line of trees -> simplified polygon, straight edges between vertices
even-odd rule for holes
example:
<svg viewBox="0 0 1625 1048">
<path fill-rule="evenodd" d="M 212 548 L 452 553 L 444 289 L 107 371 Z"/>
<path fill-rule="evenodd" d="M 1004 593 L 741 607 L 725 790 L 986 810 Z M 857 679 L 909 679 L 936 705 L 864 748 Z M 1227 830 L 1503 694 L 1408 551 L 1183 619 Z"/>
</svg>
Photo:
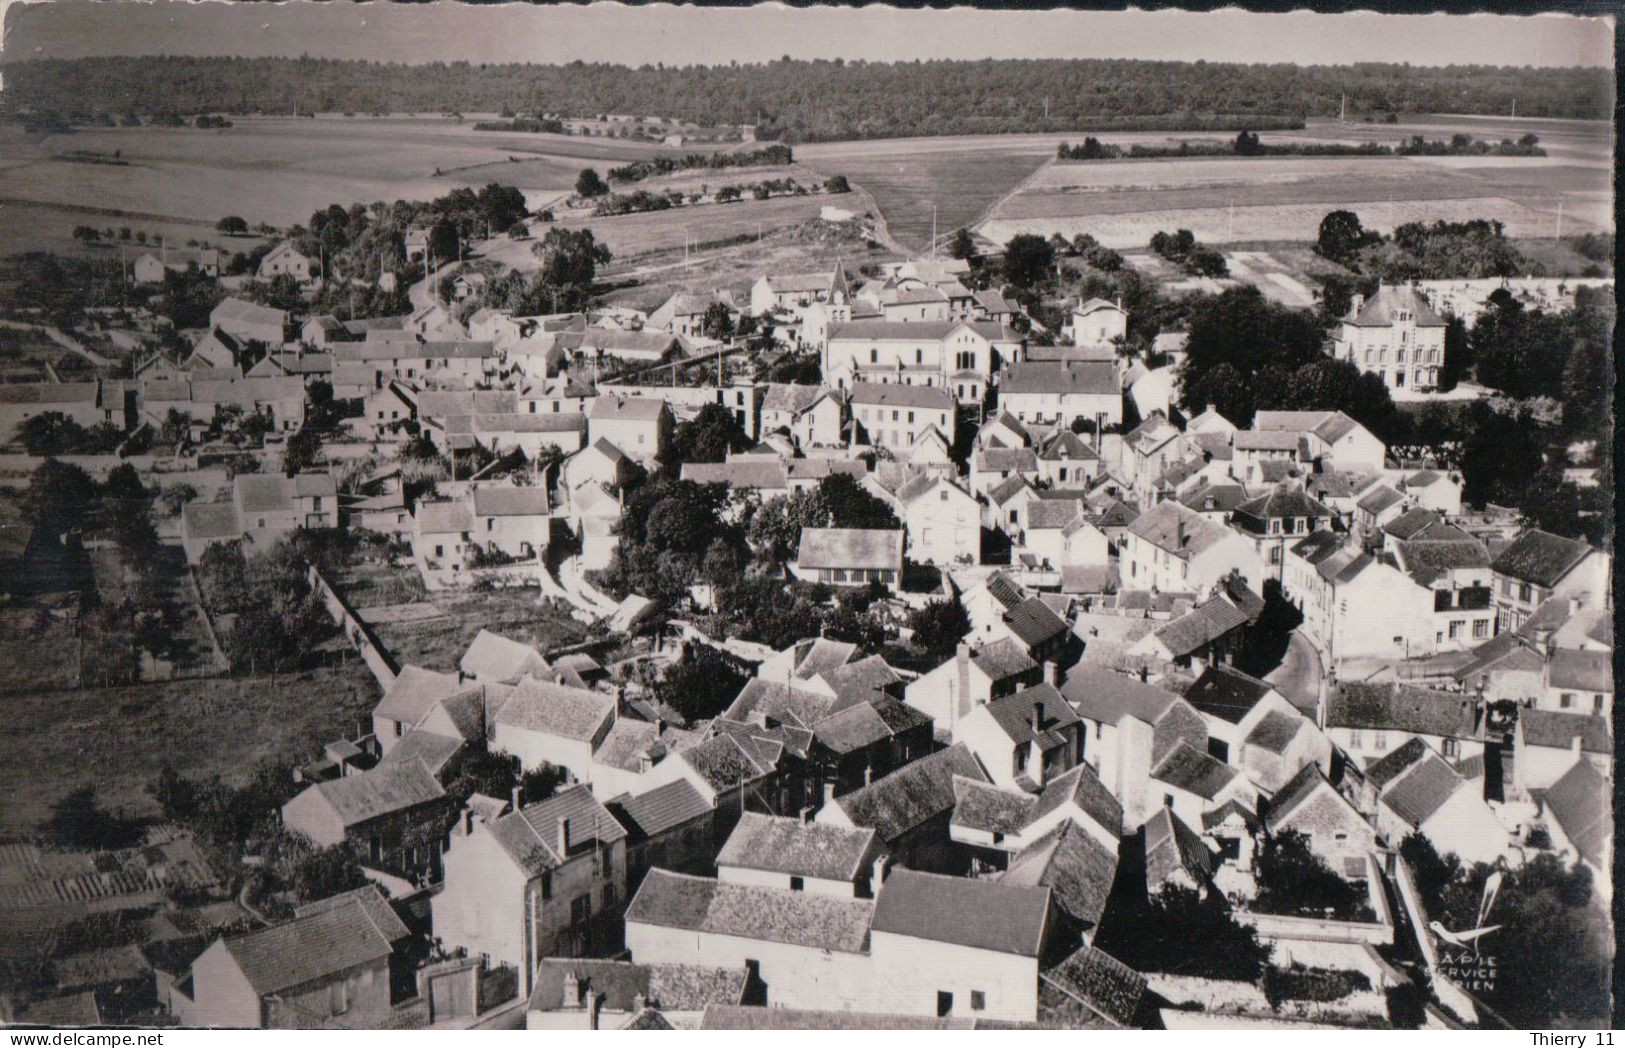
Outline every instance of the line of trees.
<svg viewBox="0 0 1625 1048">
<path fill-rule="evenodd" d="M 730 167 L 783 166 L 793 164 L 793 150 L 788 145 L 776 144 L 762 148 L 746 151 L 692 153 L 679 156 L 661 156 L 635 161 L 610 169 L 609 176 L 612 181 L 628 183 L 685 170 L 710 170 Z"/>
<path fill-rule="evenodd" d="M 1255 131 L 1243 128 L 1232 141 L 1182 141 L 1176 146 L 1158 146 L 1135 143 L 1125 148 L 1089 137 L 1076 146 L 1063 141 L 1056 151 L 1059 160 L 1088 161 L 1182 157 L 1359 157 L 1382 156 L 1493 156 L 1542 157 L 1547 152 L 1538 145 L 1539 137 L 1530 132 L 1515 141 L 1509 138 L 1495 144 L 1466 134 L 1455 134 L 1448 140 L 1428 140 L 1418 134 L 1391 146 L 1376 142 L 1352 143 L 1295 141 L 1263 143 Z"/>
<path fill-rule="evenodd" d="M 9 66 L 5 105 L 39 119 L 105 120 L 133 112 L 235 113 L 305 111 L 538 111 L 585 118 L 612 111 L 657 114 L 699 125 L 757 125 L 757 138 L 796 141 L 972 133 L 1131 130 L 1264 130 L 1337 113 L 1345 95 L 1352 112 L 1458 112 L 1504 115 L 1515 99 L 1520 116 L 1609 119 L 1613 80 L 1608 69 L 1544 69 L 1478 66 L 1419 67 L 1381 62 L 1335 67 L 1087 59 L 907 62 L 783 61 L 708 67 L 629 67 L 578 62 L 562 65 L 431 63 L 414 65 L 318 59 L 148 56 L 31 60 Z"/>
</svg>

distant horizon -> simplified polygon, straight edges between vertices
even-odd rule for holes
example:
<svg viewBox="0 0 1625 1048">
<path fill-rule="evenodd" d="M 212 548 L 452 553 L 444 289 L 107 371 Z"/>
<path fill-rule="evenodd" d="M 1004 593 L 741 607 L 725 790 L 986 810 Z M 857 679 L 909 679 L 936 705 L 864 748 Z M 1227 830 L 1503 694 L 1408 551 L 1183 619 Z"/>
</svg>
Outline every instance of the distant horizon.
<svg viewBox="0 0 1625 1048">
<path fill-rule="evenodd" d="M 132 57 L 309 58 L 415 65 L 457 62 L 565 66 L 577 61 L 595 65 L 688 67 L 766 64 L 781 58 L 889 64 L 940 61 L 1096 59 L 1317 67 L 1398 64 L 1435 68 L 1470 65 L 1528 69 L 1613 68 L 1613 18 L 1567 15 L 1423 15 L 1150 11 L 1007 11 L 978 9 L 790 8 L 775 4 L 736 8 L 600 3 L 581 5 L 364 4 L 299 0 L 272 4 L 91 0 L 10 3 L 6 12 L 2 59 L 7 63 L 46 58 Z"/>
</svg>

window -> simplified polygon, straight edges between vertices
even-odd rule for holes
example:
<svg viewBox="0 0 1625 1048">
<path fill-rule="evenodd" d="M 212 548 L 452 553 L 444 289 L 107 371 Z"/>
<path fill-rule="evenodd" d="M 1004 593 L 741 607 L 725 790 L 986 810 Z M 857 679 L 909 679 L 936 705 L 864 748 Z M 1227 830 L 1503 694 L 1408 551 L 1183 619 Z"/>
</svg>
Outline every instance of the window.
<svg viewBox="0 0 1625 1048">
<path fill-rule="evenodd" d="M 1028 747 L 1024 745 L 1017 748 L 1014 752 L 1014 756 L 1013 765 L 1015 774 L 1020 774 L 1026 769 L 1028 757 Z"/>
<path fill-rule="evenodd" d="M 1377 751 L 1381 752 L 1387 749 L 1386 734 L 1384 731 L 1374 731 L 1372 738 L 1372 748 Z"/>
<path fill-rule="evenodd" d="M 552 897 L 552 882 L 551 871 L 546 871 L 542 874 L 541 881 L 541 898 L 549 901 Z"/>
<path fill-rule="evenodd" d="M 985 992 L 978 990 L 972 990 L 970 994 L 970 1006 L 973 1011 L 980 1011 L 985 1010 Z"/>
<path fill-rule="evenodd" d="M 591 900 L 589 894 L 584 894 L 571 900 L 571 923 L 578 926 L 585 924 L 591 917 Z"/>
<path fill-rule="evenodd" d="M 1442 753 L 1445 758 L 1454 759 L 1459 756 L 1459 741 L 1453 738 L 1446 738 L 1442 740 Z"/>
<path fill-rule="evenodd" d="M 434 548 L 436 558 L 442 557 L 444 554 L 444 546 L 438 543 Z"/>
<path fill-rule="evenodd" d="M 1480 619 L 1473 622 L 1473 638 L 1486 638 L 1489 634 L 1489 620 L 1485 619 Z"/>
<path fill-rule="evenodd" d="M 938 1017 L 945 1017 L 951 1014 L 953 1007 L 953 993 L 944 991 L 937 991 L 937 1013 Z"/>
<path fill-rule="evenodd" d="M 1519 587 L 1519 591 L 1518 596 L 1520 601 L 1525 602 L 1531 601 L 1532 595 L 1531 585 L 1527 583 L 1522 583 Z"/>
<path fill-rule="evenodd" d="M 1564 709 L 1568 709 L 1572 707 L 1574 702 L 1574 694 L 1565 692 L 1560 695 L 1560 708 Z"/>
<path fill-rule="evenodd" d="M 1269 563 L 1273 565 L 1281 563 L 1281 547 L 1278 545 L 1271 545 L 1269 552 Z"/>
<path fill-rule="evenodd" d="M 909 411 L 907 415 L 907 421 L 911 424 L 915 423 L 915 414 L 913 411 Z"/>
<path fill-rule="evenodd" d="M 1605 696 L 1599 693 L 1594 695 L 1594 704 L 1593 708 L 1595 713 L 1601 713 L 1604 708 Z"/>
<path fill-rule="evenodd" d="M 1271 519 L 1269 528 L 1270 534 L 1277 535 L 1281 534 L 1282 528 L 1282 521 L 1278 519 Z"/>
<path fill-rule="evenodd" d="M 948 490 L 944 488 L 939 493 L 939 502 L 947 502 L 949 498 L 949 494 Z"/>
<path fill-rule="evenodd" d="M 789 884 L 790 890 L 799 892 L 804 890 L 804 878 L 800 876 L 791 876 Z"/>
<path fill-rule="evenodd" d="M 1174 808 L 1174 797 L 1170 794 L 1164 794 L 1164 807 L 1170 809 Z"/>
<path fill-rule="evenodd" d="M 870 363 L 873 364 L 878 363 L 878 351 L 872 348 L 870 351 Z"/>
<path fill-rule="evenodd" d="M 1350 729 L 1349 736 L 1349 742 L 1350 748 L 1357 749 L 1363 748 L 1364 743 L 1363 738 L 1363 732 L 1359 729 Z"/>
<path fill-rule="evenodd" d="M 1464 632 L 1465 624 L 1465 620 L 1450 620 L 1448 630 L 1450 639 L 1455 640 L 1461 638 Z"/>
</svg>

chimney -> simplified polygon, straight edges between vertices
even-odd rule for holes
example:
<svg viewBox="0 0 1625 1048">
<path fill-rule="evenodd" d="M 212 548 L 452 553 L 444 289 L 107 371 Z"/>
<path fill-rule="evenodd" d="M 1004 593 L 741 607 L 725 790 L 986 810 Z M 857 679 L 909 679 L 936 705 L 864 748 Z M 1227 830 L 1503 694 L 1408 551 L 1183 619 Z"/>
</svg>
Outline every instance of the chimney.
<svg viewBox="0 0 1625 1048">
<path fill-rule="evenodd" d="M 864 785 L 867 786 L 872 783 L 873 775 L 873 771 L 872 764 L 866 764 L 864 770 Z"/>
<path fill-rule="evenodd" d="M 471 834 L 474 821 L 474 813 L 472 809 L 465 809 L 463 813 L 463 833 L 465 837 Z"/>
<path fill-rule="evenodd" d="M 558 850 L 561 856 L 567 855 L 570 843 L 570 827 L 569 818 L 561 816 L 558 820 L 558 833 L 557 840 Z"/>
<path fill-rule="evenodd" d="M 833 804 L 835 796 L 835 783 L 832 781 L 827 781 L 823 783 L 823 790 L 824 804 L 827 805 Z"/>
<path fill-rule="evenodd" d="M 1184 520 L 1180 518 L 1176 525 L 1176 550 L 1184 550 L 1186 543 L 1186 528 Z"/>
<path fill-rule="evenodd" d="M 1049 685 L 1058 687 L 1059 683 L 1059 670 L 1058 663 L 1053 660 L 1048 660 L 1043 663 L 1043 681 Z"/>
<path fill-rule="evenodd" d="M 871 889 L 876 892 L 884 885 L 886 877 L 885 855 L 879 855 L 873 862 L 871 869 Z"/>
<path fill-rule="evenodd" d="M 1033 734 L 1036 735 L 1041 732 L 1044 721 L 1043 715 L 1044 711 L 1044 705 L 1041 701 L 1034 703 L 1031 715 L 1031 726 Z"/>
<path fill-rule="evenodd" d="M 1142 683 L 1148 682 L 1148 677 L 1149 675 L 1147 666 L 1141 666 L 1139 670 L 1139 678 Z"/>
<path fill-rule="evenodd" d="M 813 806 L 807 805 L 800 808 L 798 814 L 798 821 L 804 825 L 810 823 L 816 810 Z"/>
<path fill-rule="evenodd" d="M 563 983 L 563 989 L 561 1006 L 568 1009 L 575 1008 L 580 1005 L 580 988 L 578 979 L 573 971 L 567 971 L 564 976 Z"/>
<path fill-rule="evenodd" d="M 522 798 L 522 787 L 516 784 L 512 787 L 511 794 L 511 810 L 516 812 L 520 810 Z"/>
<path fill-rule="evenodd" d="M 602 997 L 594 992 L 586 1005 L 589 1014 L 588 1021 L 588 1028 L 592 1030 L 599 1029 L 600 1012 L 602 1005 Z"/>
<path fill-rule="evenodd" d="M 460 686 L 465 682 L 465 672 L 460 668 L 457 673 L 457 681 Z"/>
</svg>

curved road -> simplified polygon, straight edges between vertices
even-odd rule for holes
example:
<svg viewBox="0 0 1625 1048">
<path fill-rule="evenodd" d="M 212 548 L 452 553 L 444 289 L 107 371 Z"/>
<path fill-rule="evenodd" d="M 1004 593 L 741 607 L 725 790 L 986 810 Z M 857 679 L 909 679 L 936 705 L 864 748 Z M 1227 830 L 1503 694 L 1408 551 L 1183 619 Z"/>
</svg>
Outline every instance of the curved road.
<svg viewBox="0 0 1625 1048">
<path fill-rule="evenodd" d="M 1294 630 L 1289 634 L 1288 645 L 1280 665 L 1262 678 L 1300 709 L 1314 709 L 1319 701 L 1320 688 L 1324 672 L 1319 652 L 1300 632 Z"/>
</svg>

